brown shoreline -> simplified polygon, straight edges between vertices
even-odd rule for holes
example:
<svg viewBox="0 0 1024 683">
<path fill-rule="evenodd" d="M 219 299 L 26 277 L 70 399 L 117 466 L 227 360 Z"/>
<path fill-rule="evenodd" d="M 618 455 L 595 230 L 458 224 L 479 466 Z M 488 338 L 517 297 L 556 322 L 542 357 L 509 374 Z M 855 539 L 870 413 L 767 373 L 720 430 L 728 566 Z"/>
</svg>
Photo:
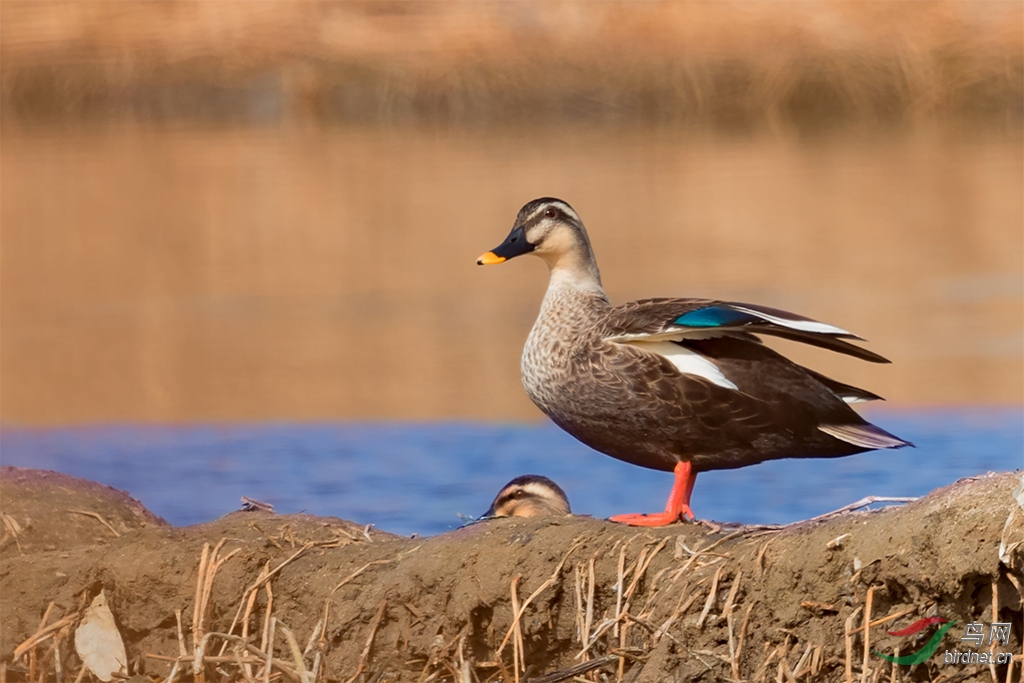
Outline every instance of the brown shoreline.
<svg viewBox="0 0 1024 683">
<path fill-rule="evenodd" d="M 0 471 L 6 534 L 0 548 L 0 665 L 8 681 L 26 680 L 30 670 L 52 681 L 57 656 L 66 681 L 81 669 L 71 637 L 85 607 L 103 589 L 138 681 L 166 680 L 180 649 L 185 653 L 176 680 L 192 680 L 193 646 L 207 634 L 206 661 L 195 680 L 244 680 L 257 674 L 271 648 L 260 641 L 274 616 L 277 631 L 272 651 L 274 674 L 299 681 L 303 669 L 315 681 L 555 681 L 589 658 L 606 679 L 639 683 L 670 680 L 852 680 L 949 680 L 940 655 L 912 668 L 891 666 L 868 651 L 917 650 L 932 631 L 910 640 L 884 633 L 933 614 L 962 623 L 1003 621 L 1013 624 L 1006 651 L 1021 653 L 1024 619 L 1020 592 L 1024 550 L 1024 511 L 1010 492 L 1021 484 L 1021 473 L 992 474 L 960 481 L 904 507 L 857 513 L 775 529 L 684 525 L 643 531 L 584 517 L 496 520 L 426 539 L 398 537 L 337 519 L 241 511 L 203 525 L 172 529 L 120 492 L 62 475 L 7 467 Z M 243 624 L 253 646 L 244 658 L 220 633 L 242 633 Z M 955 680 L 991 681 L 989 667 L 979 666 Z M 996 666 L 998 680 L 1020 680 L 1023 654 L 1012 675 Z M 285 632 L 294 634 L 300 654 L 290 654 Z M 513 673 L 516 650 L 527 670 Z M 943 642 L 958 648 L 959 630 Z M 870 622 L 870 641 L 861 627 Z"/>
</svg>

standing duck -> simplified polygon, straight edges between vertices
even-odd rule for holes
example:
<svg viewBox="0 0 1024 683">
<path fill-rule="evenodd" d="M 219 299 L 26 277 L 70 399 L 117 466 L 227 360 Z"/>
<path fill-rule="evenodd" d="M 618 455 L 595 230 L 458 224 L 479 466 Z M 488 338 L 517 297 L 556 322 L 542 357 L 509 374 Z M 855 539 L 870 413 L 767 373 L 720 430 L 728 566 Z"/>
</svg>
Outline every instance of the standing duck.
<svg viewBox="0 0 1024 683">
<path fill-rule="evenodd" d="M 613 521 L 640 526 L 660 526 L 695 517 L 689 503 L 696 476 L 701 471 L 735 468 L 781 458 L 839 457 L 875 449 L 896 448 L 913 445 L 862 419 L 848 404 L 879 399 L 878 395 L 831 379 L 795 363 L 763 345 L 757 335 L 770 335 L 817 346 L 880 364 L 889 361 L 848 341 L 861 339 L 843 329 L 765 306 L 703 299 L 665 298 L 644 299 L 613 307 L 603 289 L 591 244 L 580 217 L 565 201 L 542 197 L 523 206 L 505 242 L 478 258 L 478 265 L 496 264 L 527 253 L 541 257 L 550 269 L 550 282 L 521 358 L 521 380 L 530 399 L 560 427 L 587 445 L 610 456 L 643 467 L 674 472 L 675 480 L 664 513 L 613 515 Z"/>
<path fill-rule="evenodd" d="M 563 516 L 571 514 L 569 502 L 565 493 L 554 481 L 544 476 L 528 474 L 517 477 L 508 482 L 499 492 L 488 509 L 480 519 L 486 519 L 498 517 L 524 517 Z"/>
</svg>

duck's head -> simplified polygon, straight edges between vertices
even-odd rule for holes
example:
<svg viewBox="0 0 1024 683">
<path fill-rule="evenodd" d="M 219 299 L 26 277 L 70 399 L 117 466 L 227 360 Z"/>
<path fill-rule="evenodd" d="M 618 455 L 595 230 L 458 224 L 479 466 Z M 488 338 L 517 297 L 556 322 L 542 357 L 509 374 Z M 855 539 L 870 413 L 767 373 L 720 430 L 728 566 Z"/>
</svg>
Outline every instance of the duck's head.
<svg viewBox="0 0 1024 683">
<path fill-rule="evenodd" d="M 547 197 L 530 201 L 520 210 L 510 233 L 499 246 L 479 257 L 477 265 L 497 264 L 521 255 L 532 253 L 544 259 L 552 269 L 559 267 L 590 267 L 594 260 L 588 236 L 580 218 L 569 204 L 559 199 Z"/>
<path fill-rule="evenodd" d="M 565 493 L 555 482 L 546 477 L 538 475 L 523 475 L 510 481 L 501 489 L 482 519 L 497 517 L 523 517 L 562 516 L 571 514 L 569 503 Z"/>
</svg>

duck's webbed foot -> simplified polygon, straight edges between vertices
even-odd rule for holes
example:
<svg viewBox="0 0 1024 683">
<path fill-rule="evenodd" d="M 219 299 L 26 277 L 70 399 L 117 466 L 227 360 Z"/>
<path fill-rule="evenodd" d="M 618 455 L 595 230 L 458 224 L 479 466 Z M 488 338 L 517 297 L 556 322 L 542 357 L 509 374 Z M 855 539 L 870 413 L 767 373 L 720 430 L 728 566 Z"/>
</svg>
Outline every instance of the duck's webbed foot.
<svg viewBox="0 0 1024 683">
<path fill-rule="evenodd" d="M 634 513 L 611 516 L 610 521 L 629 525 L 650 527 L 665 526 L 689 519 L 694 521 L 696 518 L 689 504 L 690 499 L 696 476 L 689 461 L 684 461 L 677 464 L 674 469 L 675 481 L 664 512 L 646 514 L 642 513 Z"/>
</svg>

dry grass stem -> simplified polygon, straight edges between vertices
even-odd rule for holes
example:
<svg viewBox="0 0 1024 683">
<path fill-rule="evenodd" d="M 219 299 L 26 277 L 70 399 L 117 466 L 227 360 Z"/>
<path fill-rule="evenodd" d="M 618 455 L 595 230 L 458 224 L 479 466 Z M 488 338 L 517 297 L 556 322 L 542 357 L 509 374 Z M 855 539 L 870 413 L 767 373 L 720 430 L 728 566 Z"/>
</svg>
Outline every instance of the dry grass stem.
<svg viewBox="0 0 1024 683">
<path fill-rule="evenodd" d="M 864 614 L 863 639 L 863 654 L 861 678 L 862 683 L 866 683 L 871 672 L 869 664 L 870 646 L 870 624 L 875 586 L 870 586 L 867 591 Z"/>
<path fill-rule="evenodd" d="M 853 645 L 853 625 L 863 608 L 863 606 L 858 606 L 850 616 L 846 619 L 844 633 L 845 657 L 845 683 L 853 683 L 853 671 L 852 667 Z"/>
<path fill-rule="evenodd" d="M 586 679 L 579 677 L 584 674 L 609 664 L 613 663 L 617 660 L 622 661 L 622 656 L 615 654 L 610 654 L 557 671 L 537 677 L 528 679 L 525 683 L 557 683 L 568 680 L 582 681 L 584 683 L 592 683 Z"/>
<path fill-rule="evenodd" d="M 517 608 L 514 607 L 513 618 L 513 622 L 502 641 L 495 656 L 499 658 L 501 652 L 511 636 L 514 630 L 518 625 L 523 613 L 530 603 L 545 590 L 556 582 L 568 558 L 581 544 L 577 539 L 563 556 L 554 569 L 550 577 L 546 580 Z M 515 591 L 513 588 L 513 597 L 515 597 Z M 518 580 L 514 578 L 514 583 Z"/>
<path fill-rule="evenodd" d="M 680 591 L 681 595 L 676 607 L 659 628 L 654 638 L 655 643 L 662 637 L 667 634 L 669 629 L 676 620 L 689 609 L 696 600 L 699 594 L 695 591 L 692 593 L 686 593 L 686 586 L 684 590 Z M 699 582 L 694 586 L 695 590 L 703 582 Z"/>
<path fill-rule="evenodd" d="M 590 629 L 594 624 L 594 559 L 593 556 L 587 564 L 587 612 L 584 617 L 583 630 L 583 643 L 590 639 Z M 581 652 L 586 656 L 586 649 Z"/>
<path fill-rule="evenodd" d="M 834 605 L 820 602 L 806 600 L 801 602 L 801 607 L 811 609 L 819 610 L 825 612 L 838 612 L 838 608 Z"/>
<path fill-rule="evenodd" d="M 808 673 L 809 673 L 811 668 L 809 662 L 813 649 L 813 645 L 809 643 L 797 663 L 793 669 L 793 679 L 796 680 Z M 804 670 L 806 666 L 806 671 Z"/>
<path fill-rule="evenodd" d="M 280 629 L 284 636 L 290 652 L 297 672 L 302 683 L 313 683 L 313 679 L 305 666 L 305 662 L 297 641 L 293 633 L 285 624 L 278 622 L 276 628 Z"/>
<path fill-rule="evenodd" d="M 764 560 L 767 550 L 773 539 L 770 539 L 763 544 L 762 544 L 760 548 L 756 557 L 756 563 L 758 567 L 760 573 L 763 574 L 765 567 Z"/>
<path fill-rule="evenodd" d="M 22 657 L 25 653 L 34 651 L 34 648 L 52 637 L 54 633 L 64 627 L 73 623 L 78 615 L 68 615 L 46 627 L 40 629 L 14 649 L 11 660 L 16 661 Z"/>
<path fill-rule="evenodd" d="M 274 661 L 273 658 L 273 652 L 275 636 L 276 619 L 271 617 L 269 623 L 269 635 L 267 639 L 267 645 L 265 648 L 265 661 L 263 675 L 263 683 L 269 683 Z M 270 584 L 266 584 L 268 588 Z M 270 611 L 268 608 L 268 615 Z"/>
<path fill-rule="evenodd" d="M 912 606 L 890 615 L 871 621 L 867 628 L 873 628 L 918 611 L 918 606 Z M 861 633 L 865 628 L 863 624 L 850 632 L 850 635 L 855 635 Z"/>
<path fill-rule="evenodd" d="M 114 536 L 116 538 L 120 537 L 121 535 L 115 528 L 100 515 L 97 512 L 72 509 L 70 509 L 66 512 L 90 517 L 96 519 L 108 529 Z"/>
<path fill-rule="evenodd" d="M 512 578 L 510 587 L 511 595 L 511 604 L 513 612 L 513 618 L 512 631 L 514 635 L 513 642 L 513 672 L 516 683 L 518 683 L 520 667 L 525 669 L 520 619 L 520 606 L 517 593 L 517 589 L 518 583 L 521 579 L 521 575 L 517 574 Z M 501 651 L 508 639 L 508 634 L 498 651 L 497 656 L 500 658 Z"/>
<path fill-rule="evenodd" d="M 769 667 L 778 655 L 779 653 L 779 649 L 775 647 L 768 655 L 764 661 L 759 667 L 755 674 L 753 679 L 758 683 L 763 683 Z"/>
<path fill-rule="evenodd" d="M 614 625 L 615 629 L 612 635 L 618 637 L 618 620 L 621 613 L 623 588 L 624 586 L 626 546 L 625 543 L 620 550 L 617 568 L 617 580 L 614 588 L 616 596 L 615 617 Z"/>
<path fill-rule="evenodd" d="M 737 573 L 735 577 L 722 610 L 722 614 L 727 615 L 731 613 L 734 605 L 734 601 L 741 583 L 743 573 L 741 569 Z"/>
<path fill-rule="evenodd" d="M 714 603 L 716 598 L 719 580 L 724 567 L 720 565 L 715 572 L 706 602 L 700 616 L 695 626 L 699 629 L 703 628 L 703 624 L 709 613 Z"/>
<path fill-rule="evenodd" d="M 361 654 L 355 673 L 347 680 L 347 683 L 354 683 L 360 676 L 366 668 L 372 648 L 373 641 L 387 608 L 387 600 L 383 600 L 370 625 L 369 633 Z"/>
</svg>

